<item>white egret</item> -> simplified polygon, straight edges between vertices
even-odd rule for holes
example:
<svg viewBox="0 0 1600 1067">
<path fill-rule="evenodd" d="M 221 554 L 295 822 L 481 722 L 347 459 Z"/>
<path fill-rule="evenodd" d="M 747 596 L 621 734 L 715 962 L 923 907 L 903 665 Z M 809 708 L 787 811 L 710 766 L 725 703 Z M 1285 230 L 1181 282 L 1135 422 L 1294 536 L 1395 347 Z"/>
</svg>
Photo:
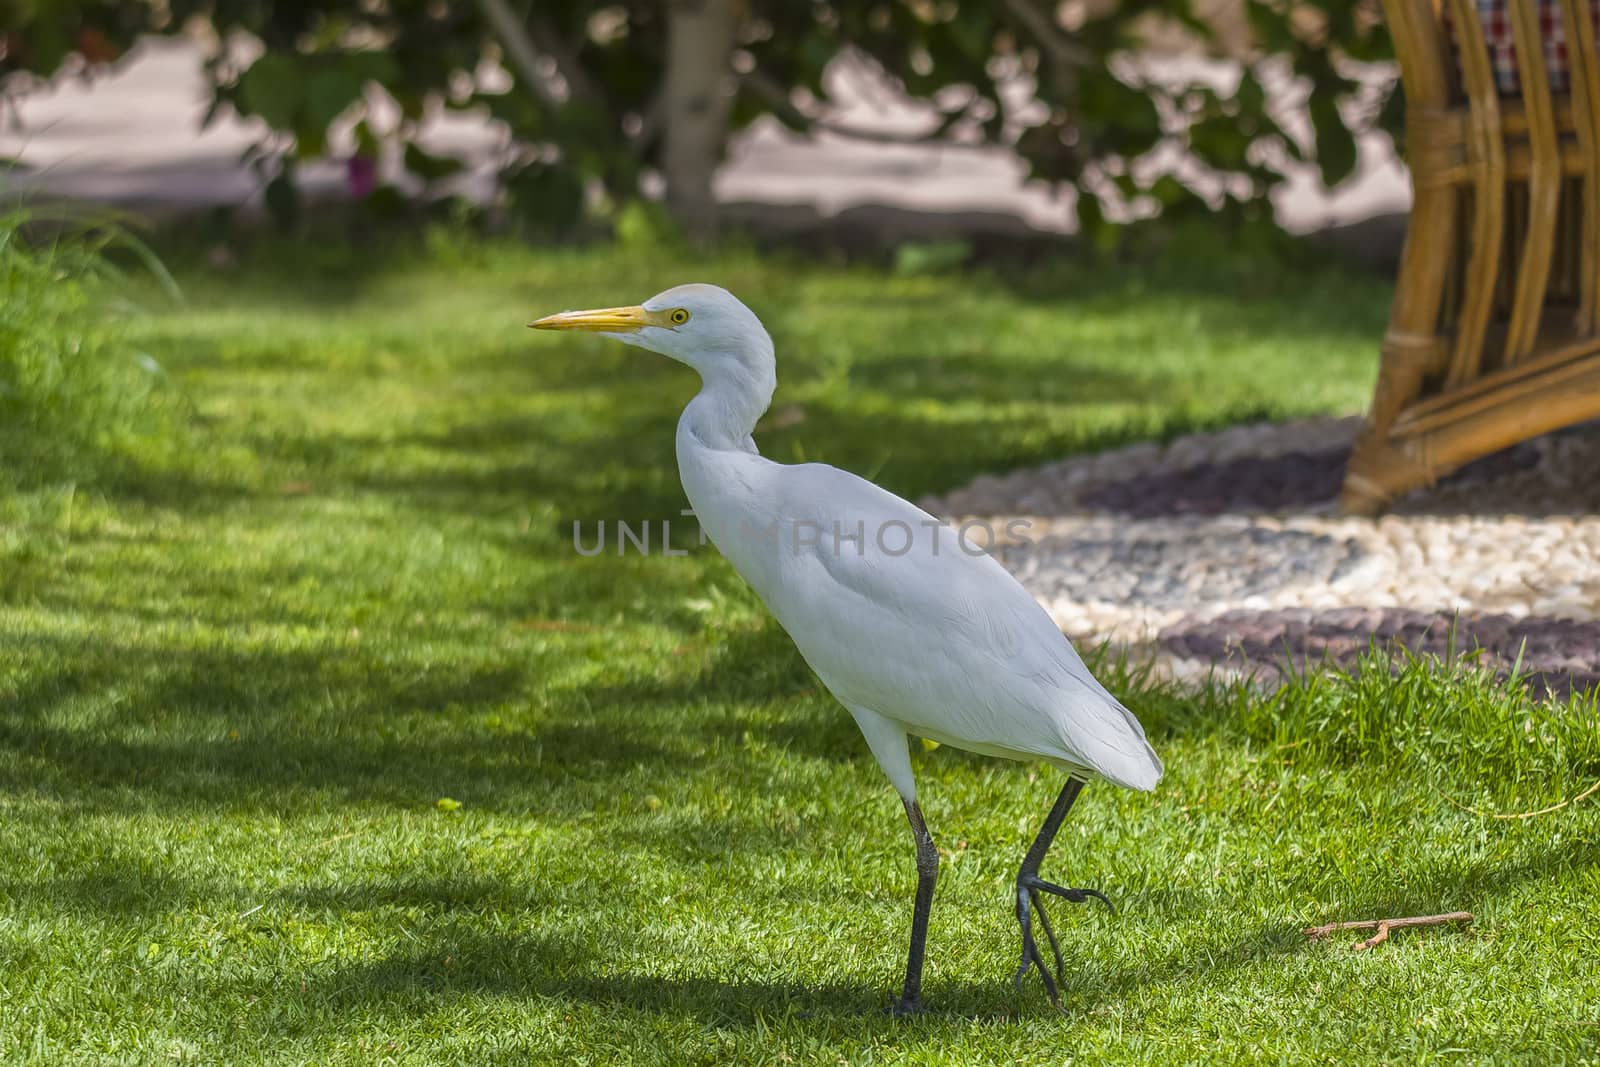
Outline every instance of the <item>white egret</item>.
<svg viewBox="0 0 1600 1067">
<path fill-rule="evenodd" d="M 537 329 L 593 331 L 672 358 L 698 371 L 703 387 L 681 413 L 675 447 L 683 486 L 704 532 L 764 601 L 827 688 L 853 716 L 873 753 L 901 798 L 915 837 L 918 877 L 907 966 L 897 1014 L 921 1010 L 921 976 L 928 921 L 939 858 L 918 803 L 908 748 L 910 734 L 983 754 L 1049 762 L 1068 778 L 1017 872 L 1015 906 L 1023 946 L 1016 984 L 1036 965 L 1051 1001 L 1058 991 L 1032 934 L 1032 915 L 1036 911 L 1054 955 L 1057 979 L 1064 973 L 1061 951 L 1042 905 L 1041 892 L 1079 903 L 1102 893 L 1045 882 L 1037 872 L 1084 782 L 1097 777 L 1128 788 L 1151 790 L 1163 770 L 1137 719 L 1097 681 L 1048 615 L 998 563 L 923 510 L 851 473 L 819 463 L 783 465 L 761 457 L 751 436 L 777 384 L 773 343 L 757 317 L 728 291 L 707 284 L 670 288 L 639 305 L 554 314 L 529 324 Z"/>
</svg>

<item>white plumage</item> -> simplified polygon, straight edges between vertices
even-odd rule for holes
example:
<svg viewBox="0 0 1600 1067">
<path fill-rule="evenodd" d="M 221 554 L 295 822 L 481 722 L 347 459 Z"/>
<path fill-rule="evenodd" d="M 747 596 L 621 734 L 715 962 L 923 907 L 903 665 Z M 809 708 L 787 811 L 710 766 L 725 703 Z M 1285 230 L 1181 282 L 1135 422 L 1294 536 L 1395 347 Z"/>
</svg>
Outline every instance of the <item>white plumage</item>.
<svg viewBox="0 0 1600 1067">
<path fill-rule="evenodd" d="M 1056 990 L 1032 940 L 1028 907 L 1041 911 L 1039 891 L 1079 900 L 1093 891 L 1063 889 L 1037 878 L 1037 865 L 1083 781 L 1096 776 L 1129 788 L 1151 790 L 1163 770 L 1136 717 L 1098 682 L 1044 610 L 996 561 L 959 540 L 957 531 L 902 499 L 850 473 L 822 464 L 783 465 L 761 457 L 750 435 L 770 401 L 776 380 L 772 341 L 754 314 L 724 289 L 688 284 L 664 291 L 641 305 L 549 316 L 533 324 L 542 329 L 589 329 L 679 360 L 698 370 L 704 386 L 683 412 L 677 430 L 677 456 L 684 489 L 707 536 L 758 593 L 831 693 L 849 710 L 906 807 L 919 845 L 919 892 L 906 985 L 896 1010 L 919 1010 L 922 943 L 937 857 L 918 808 L 908 749 L 908 734 L 994 756 L 1048 761 L 1071 777 L 1019 877 L 1017 899 L 1025 946 L 1017 978 L 1037 963 L 1053 1000 Z"/>
<path fill-rule="evenodd" d="M 970 554 L 957 543 L 957 533 L 917 507 L 847 472 L 822 464 L 780 465 L 751 454 L 698 446 L 679 424 L 679 462 L 685 489 L 708 535 L 757 591 L 828 689 L 854 714 L 892 782 L 904 799 L 915 800 L 905 735 L 913 734 L 981 753 L 1018 759 L 1042 758 L 1073 774 L 1091 773 L 1131 788 L 1150 789 L 1161 776 L 1161 766 L 1136 719 L 1096 681 L 1045 610 L 988 554 Z M 744 532 L 766 530 L 775 516 L 777 536 L 764 538 Z"/>
</svg>

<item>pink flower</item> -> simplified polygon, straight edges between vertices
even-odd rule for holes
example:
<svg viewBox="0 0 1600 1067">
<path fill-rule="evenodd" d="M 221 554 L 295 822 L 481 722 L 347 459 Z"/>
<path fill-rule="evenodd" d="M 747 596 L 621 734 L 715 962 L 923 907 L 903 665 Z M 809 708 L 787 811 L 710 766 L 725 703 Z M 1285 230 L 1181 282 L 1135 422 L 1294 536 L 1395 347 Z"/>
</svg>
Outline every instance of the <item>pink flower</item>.
<svg viewBox="0 0 1600 1067">
<path fill-rule="evenodd" d="M 377 165 L 374 159 L 360 154 L 349 158 L 346 163 L 348 184 L 351 194 L 358 199 L 363 199 L 372 193 L 377 183 Z"/>
</svg>

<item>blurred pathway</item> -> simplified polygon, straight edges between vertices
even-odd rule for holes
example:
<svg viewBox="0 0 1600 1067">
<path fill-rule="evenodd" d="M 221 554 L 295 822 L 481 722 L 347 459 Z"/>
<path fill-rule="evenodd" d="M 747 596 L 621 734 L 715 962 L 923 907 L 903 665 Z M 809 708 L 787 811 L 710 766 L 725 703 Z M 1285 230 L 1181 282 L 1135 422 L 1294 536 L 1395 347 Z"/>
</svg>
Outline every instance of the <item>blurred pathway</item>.
<svg viewBox="0 0 1600 1067">
<path fill-rule="evenodd" d="M 91 84 L 65 81 L 48 92 L 28 96 L 19 108 L 20 126 L 9 123 L 0 133 L 0 157 L 20 157 L 26 168 L 12 183 L 58 195 L 116 203 L 160 213 L 203 206 L 254 202 L 259 196 L 259 180 L 239 158 L 265 131 L 261 123 L 224 116 L 203 133 L 198 126 L 207 106 L 197 47 L 182 40 L 147 39 L 110 73 Z M 992 212 L 1016 217 L 1041 230 L 1066 231 L 1073 227 L 1071 206 L 1048 188 L 1025 180 L 1025 165 L 1006 150 L 872 144 L 825 134 L 813 139 L 796 138 L 774 122 L 759 122 L 736 138 L 717 182 L 721 199 L 769 205 L 811 205 L 825 215 L 866 202 L 934 212 Z M 1285 226 L 1301 232 L 1405 210 L 1410 204 L 1406 178 L 1385 137 L 1363 137 L 1358 173 L 1332 194 L 1323 192 L 1311 171 L 1299 173 L 1275 200 Z M 863 73 L 837 64 L 829 85 L 839 105 L 834 119 L 849 127 L 912 134 L 929 123 L 926 115 L 892 96 Z M 490 192 L 494 153 L 503 142 L 503 130 L 481 118 L 444 112 L 426 122 L 424 139 L 431 147 L 462 154 L 476 163 L 459 185 L 466 194 L 481 197 Z M 337 162 L 305 167 L 302 180 L 315 195 L 344 195 L 344 170 Z M 1161 61 L 1164 70 L 1176 70 L 1179 61 Z"/>
</svg>

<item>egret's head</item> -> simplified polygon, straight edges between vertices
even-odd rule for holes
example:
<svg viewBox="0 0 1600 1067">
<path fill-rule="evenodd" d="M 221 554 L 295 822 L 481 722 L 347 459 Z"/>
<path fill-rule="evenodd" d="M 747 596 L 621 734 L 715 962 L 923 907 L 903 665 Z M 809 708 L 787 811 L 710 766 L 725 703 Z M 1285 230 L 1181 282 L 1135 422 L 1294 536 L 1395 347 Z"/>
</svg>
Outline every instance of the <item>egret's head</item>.
<svg viewBox="0 0 1600 1067">
<path fill-rule="evenodd" d="M 638 305 L 582 311 L 569 311 L 547 316 L 529 324 L 533 329 L 594 331 L 683 362 L 705 375 L 716 373 L 721 368 L 751 370 L 750 360 L 764 361 L 770 366 L 773 351 L 770 339 L 756 315 L 728 291 L 710 284 L 686 284 L 666 290 Z"/>
</svg>

